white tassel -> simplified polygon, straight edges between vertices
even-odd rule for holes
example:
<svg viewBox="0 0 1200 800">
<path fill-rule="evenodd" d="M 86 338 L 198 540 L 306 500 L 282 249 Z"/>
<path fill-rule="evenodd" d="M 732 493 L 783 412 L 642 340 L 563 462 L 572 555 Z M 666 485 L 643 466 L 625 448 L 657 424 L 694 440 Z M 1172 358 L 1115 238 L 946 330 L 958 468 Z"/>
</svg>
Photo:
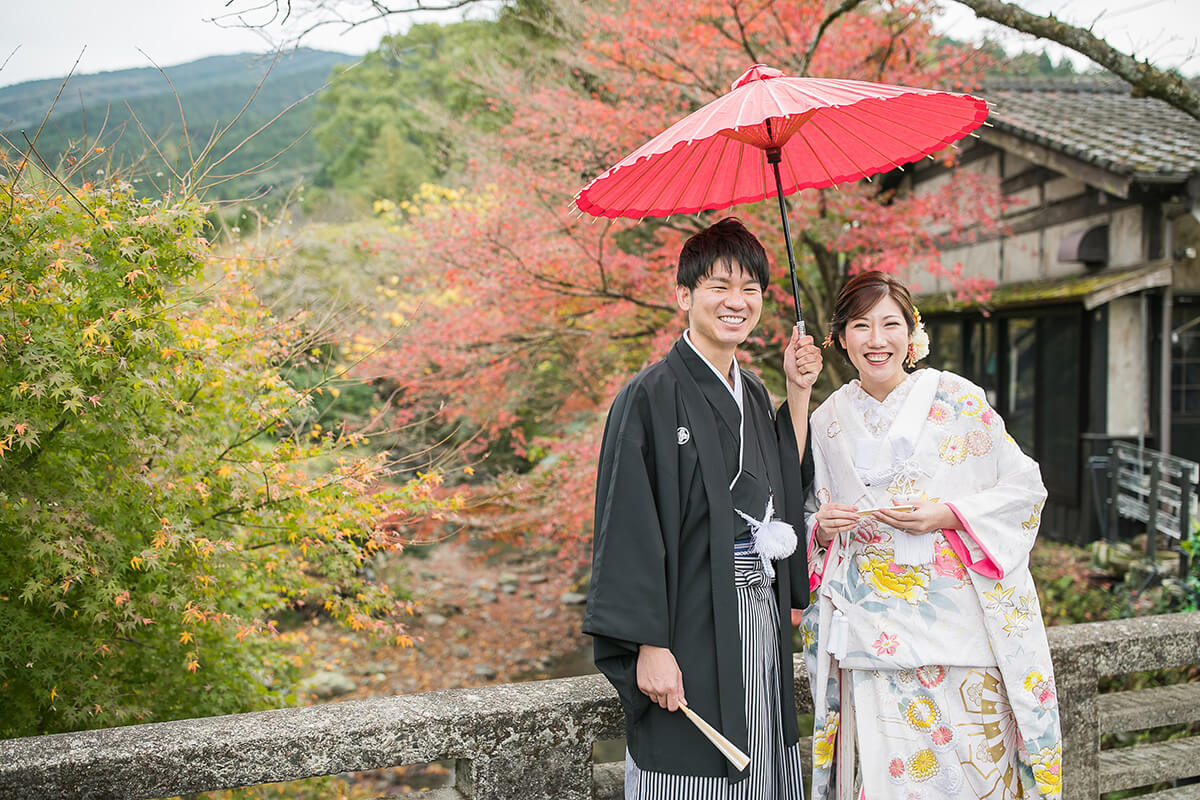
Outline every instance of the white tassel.
<svg viewBox="0 0 1200 800">
<path fill-rule="evenodd" d="M 932 563 L 935 555 L 934 548 L 934 533 L 914 534 L 908 534 L 898 530 L 893 536 L 894 562 L 899 565 L 920 566 Z"/>
<path fill-rule="evenodd" d="M 769 497 L 763 518 L 759 520 L 735 508 L 735 510 L 750 526 L 753 545 L 760 558 L 768 578 L 773 579 L 776 575 L 771 561 L 788 557 L 796 550 L 798 538 L 792 525 L 781 520 L 774 518 L 773 497 Z"/>
<path fill-rule="evenodd" d="M 831 619 L 830 630 L 826 651 L 840 662 L 845 658 L 848 640 L 848 623 L 843 612 L 839 610 L 835 610 Z"/>
</svg>

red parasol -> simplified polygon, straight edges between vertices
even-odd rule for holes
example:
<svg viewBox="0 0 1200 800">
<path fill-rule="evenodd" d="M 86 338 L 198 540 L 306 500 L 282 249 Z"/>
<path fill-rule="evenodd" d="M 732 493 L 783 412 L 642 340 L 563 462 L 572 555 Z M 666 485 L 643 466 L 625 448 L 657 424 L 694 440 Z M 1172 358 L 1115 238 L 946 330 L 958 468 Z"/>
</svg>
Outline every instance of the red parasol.
<svg viewBox="0 0 1200 800">
<path fill-rule="evenodd" d="M 573 200 L 578 209 L 593 216 L 640 218 L 723 209 L 735 204 L 778 197 L 789 261 L 798 324 L 804 328 L 784 196 L 808 188 L 826 187 L 898 168 L 946 147 L 981 125 L 989 113 L 985 102 L 969 95 L 848 80 L 787 77 L 779 70 L 757 63 L 732 84 L 731 91 L 675 123 L 589 183 Z"/>
</svg>

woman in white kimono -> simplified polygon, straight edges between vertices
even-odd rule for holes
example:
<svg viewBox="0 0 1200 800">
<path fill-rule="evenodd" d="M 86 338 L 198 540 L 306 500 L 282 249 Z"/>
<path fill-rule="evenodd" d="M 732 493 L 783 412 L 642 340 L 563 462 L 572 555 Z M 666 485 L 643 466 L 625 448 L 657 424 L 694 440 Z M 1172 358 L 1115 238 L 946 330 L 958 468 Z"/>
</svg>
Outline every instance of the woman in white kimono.
<svg viewBox="0 0 1200 800">
<path fill-rule="evenodd" d="M 829 340 L 858 371 L 858 379 L 840 388 L 812 415 L 810 429 L 816 476 L 808 508 L 810 584 L 814 596 L 801 628 L 815 704 L 813 800 L 1060 797 L 1061 735 L 1049 649 L 1028 562 L 1046 495 L 1037 463 L 1022 453 L 979 387 L 957 375 L 932 369 L 905 371 L 927 353 L 928 341 L 907 288 L 883 272 L 866 272 L 851 278 L 837 297 Z"/>
</svg>

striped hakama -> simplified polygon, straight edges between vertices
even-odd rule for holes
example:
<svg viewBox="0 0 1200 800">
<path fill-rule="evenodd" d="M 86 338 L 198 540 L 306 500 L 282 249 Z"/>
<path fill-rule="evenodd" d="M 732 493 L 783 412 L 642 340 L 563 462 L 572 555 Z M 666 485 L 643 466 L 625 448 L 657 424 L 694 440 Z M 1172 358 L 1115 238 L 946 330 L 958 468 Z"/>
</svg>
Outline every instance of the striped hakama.
<svg viewBox="0 0 1200 800">
<path fill-rule="evenodd" d="M 734 567 L 742 657 L 741 663 L 745 684 L 745 710 L 749 735 L 747 776 L 738 782 L 730 782 L 726 777 L 702 777 L 641 770 L 626 753 L 625 800 L 802 800 L 800 744 L 784 747 L 781 714 L 778 696 L 778 628 L 781 622 L 771 583 L 747 536 L 735 541 Z M 685 693 L 688 679 L 684 674 Z"/>
</svg>

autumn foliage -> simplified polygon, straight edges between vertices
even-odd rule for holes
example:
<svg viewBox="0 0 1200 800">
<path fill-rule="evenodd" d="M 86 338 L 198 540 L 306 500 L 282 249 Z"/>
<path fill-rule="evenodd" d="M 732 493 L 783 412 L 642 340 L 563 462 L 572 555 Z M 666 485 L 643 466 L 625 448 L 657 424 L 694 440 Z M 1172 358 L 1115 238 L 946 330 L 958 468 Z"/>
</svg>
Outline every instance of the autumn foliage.
<svg viewBox="0 0 1200 800">
<path fill-rule="evenodd" d="M 275 318 L 258 300 L 251 281 L 269 262 L 216 257 L 201 235 L 205 210 L 192 199 L 141 200 L 126 183 L 68 187 L 25 175 L 10 160 L 0 191 L 0 552 L 0 737 L 244 710 L 287 702 L 294 677 L 279 616 L 311 607 L 356 630 L 403 645 L 408 604 L 361 569 L 377 553 L 399 549 L 399 538 L 378 524 L 385 517 L 402 520 L 450 508 L 452 500 L 435 498 L 432 473 L 389 484 L 393 466 L 384 455 L 366 452 L 354 431 L 313 426 L 306 415 L 323 392 L 338 390 L 337 373 L 300 389 L 289 376 L 316 355 L 312 320 Z"/>
<path fill-rule="evenodd" d="M 476 511 L 461 518 L 483 530 L 558 548 L 569 566 L 587 564 L 594 458 L 604 411 L 619 385 L 649 360 L 662 354 L 683 326 L 673 298 L 674 260 L 684 237 L 727 212 L 739 215 L 761 237 L 777 263 L 762 326 L 746 350 L 772 386 L 780 388 L 778 360 L 792 317 L 779 221 L 774 200 L 706 216 L 636 222 L 580 219 L 569 213 L 570 198 L 586 182 L 673 122 L 721 93 L 753 62 L 766 62 L 787 72 L 964 90 L 983 66 L 974 51 L 935 44 L 930 27 L 933 3 L 880 3 L 833 19 L 807 62 L 808 47 L 828 14 L 827 3 L 810 0 L 723 0 L 688 4 L 657 2 L 554 3 L 542 29 L 552 30 L 559 46 L 540 59 L 509 66 L 499 57 L 466 73 L 487 99 L 486 112 L 509 120 L 498 130 L 461 125 L 449 131 L 465 156 L 462 174 L 454 189 L 427 187 L 415 198 L 389 198 L 382 212 L 397 224 L 397 235 L 381 245 L 395 251 L 395 283 L 403 290 L 406 325 L 397 347 L 371 364 L 375 375 L 394 382 L 413 400 L 412 413 L 438 413 L 462 423 L 493 456 L 505 450 L 524 458 L 524 465 L 480 490 Z M 893 178 L 801 194 L 790 199 L 809 332 L 822 338 L 833 294 L 846 274 L 866 267 L 901 273 L 919 288 L 924 274 L 956 280 L 955 268 L 942 266 L 938 242 L 994 229 L 1000 203 L 994 181 L 966 176 L 932 191 L 914 195 Z M 958 285 L 961 292 L 984 293 L 986 286 Z"/>
<path fill-rule="evenodd" d="M 318 608 L 353 629 L 404 644 L 406 601 L 370 579 L 364 565 L 418 528 L 478 532 L 558 554 L 567 580 L 587 565 L 595 460 L 605 410 L 621 383 L 667 348 L 684 326 L 673 297 L 675 259 L 684 238 L 727 212 L 744 218 L 776 262 L 762 325 L 743 353 L 778 391 L 779 357 L 793 318 L 775 201 L 708 215 L 637 222 L 578 219 L 568 208 L 577 189 L 660 130 L 721 93 L 754 61 L 805 74 L 964 90 L 984 67 L 976 52 L 934 43 L 931 2 L 869 4 L 836 17 L 818 0 L 709 0 L 699 3 L 522 1 L 508 7 L 491 39 L 489 24 L 473 23 L 464 37 L 414 33 L 408 43 L 439 52 L 429 72 L 395 79 L 407 39 L 397 38 L 332 95 L 321 129 L 325 142 L 354 142 L 325 167 L 375 197 L 374 220 L 345 227 L 335 248 L 323 242 L 304 255 L 284 238 L 273 248 L 215 253 L 201 237 L 205 208 L 177 195 L 151 204 L 118 181 L 72 188 L 26 178 L 0 161 L 0 277 L 0 697 L 6 710 L 0 736 L 237 710 L 286 701 L 292 675 L 281 614 Z M 901 273 L 916 287 L 933 274 L 974 295 L 987 287 L 959 283 L 938 252 L 939 243 L 994 230 L 1000 205 L 994 181 L 962 174 L 915 195 L 900 175 L 789 198 L 809 332 L 822 338 L 833 294 L 847 273 L 869 267 Z M 317 418 L 339 389 L 392 401 L 389 442 L 367 443 L 354 429 Z M 339 294 L 331 264 L 342 258 L 357 271 L 343 287 L 370 308 L 354 325 L 327 332 L 308 300 Z M 472 462 L 448 488 L 433 471 L 398 469 L 394 459 L 424 448 L 465 449 Z M 395 88 L 431 85 L 418 117 L 406 114 Z M 306 299 L 281 317 L 264 307 L 263 294 Z M 831 356 L 826 388 L 841 378 Z M 476 56 L 445 75 L 460 52 Z M 411 163 L 420 153 L 431 175 Z"/>
</svg>

